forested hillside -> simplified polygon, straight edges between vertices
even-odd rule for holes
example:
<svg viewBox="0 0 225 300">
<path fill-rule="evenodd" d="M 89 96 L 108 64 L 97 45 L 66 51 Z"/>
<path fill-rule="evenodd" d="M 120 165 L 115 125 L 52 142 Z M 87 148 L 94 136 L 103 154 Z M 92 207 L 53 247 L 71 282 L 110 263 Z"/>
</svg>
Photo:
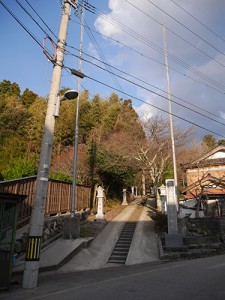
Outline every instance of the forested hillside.
<svg viewBox="0 0 225 300">
<path fill-rule="evenodd" d="M 85 184 L 90 184 L 95 182 L 102 183 L 107 187 L 117 184 L 117 189 L 125 185 L 131 185 L 138 170 L 136 165 L 129 162 L 118 153 L 110 152 L 107 141 L 113 146 L 113 142 L 122 131 L 128 135 L 133 135 L 133 131 L 140 131 L 142 137 L 146 136 L 138 120 L 138 116 L 132 107 L 132 103 L 130 99 L 125 100 L 121 99 L 114 93 L 109 97 L 104 99 L 99 95 L 95 95 L 91 100 L 87 91 L 80 95 L 79 141 L 78 183 Z M 41 143 L 46 109 L 48 99 L 40 97 L 28 89 L 21 93 L 20 88 L 17 83 L 12 83 L 5 79 L 0 85 L 0 141 L 1 145 L 0 156 L 1 161 L 0 170 L 0 174 L 1 180 L 6 180 L 34 175 L 36 175 L 37 171 Z M 54 145 L 51 172 L 51 177 L 71 181 L 72 177 L 73 144 L 75 123 L 76 101 L 63 101 L 61 104 L 60 115 L 57 119 L 54 137 Z M 65 89 L 60 92 L 64 93 Z"/>
<path fill-rule="evenodd" d="M 79 137 L 78 156 L 78 183 L 93 186 L 101 183 L 110 195 L 121 194 L 122 188 L 140 184 L 141 173 L 144 169 L 146 178 L 156 191 L 165 178 L 173 176 L 170 133 L 168 120 L 164 120 L 161 116 L 145 118 L 141 121 L 133 108 L 131 99 L 120 99 L 114 92 L 108 98 L 103 98 L 98 94 L 91 99 L 87 90 L 80 95 Z M 22 94 L 17 83 L 12 83 L 5 79 L 0 85 L 0 180 L 6 180 L 36 175 L 37 171 L 46 110 L 48 98 L 43 98 L 26 88 Z M 73 149 L 76 107 L 76 100 L 68 101 L 61 102 L 60 115 L 56 120 L 51 171 L 50 177 L 61 180 L 72 181 L 73 165 Z M 190 128 L 184 132 L 175 128 L 175 135 L 176 145 L 179 165 L 179 156 L 183 159 L 187 152 L 183 147 L 190 136 Z M 62 96 L 66 89 L 65 87 L 61 92 Z"/>
</svg>

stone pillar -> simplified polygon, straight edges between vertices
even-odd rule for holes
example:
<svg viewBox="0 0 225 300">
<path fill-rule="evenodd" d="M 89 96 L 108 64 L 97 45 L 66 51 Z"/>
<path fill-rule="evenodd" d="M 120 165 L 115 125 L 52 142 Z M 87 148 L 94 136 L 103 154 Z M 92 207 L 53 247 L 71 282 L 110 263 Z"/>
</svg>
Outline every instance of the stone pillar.
<svg viewBox="0 0 225 300">
<path fill-rule="evenodd" d="M 136 192 L 136 194 L 134 195 L 138 196 L 138 191 L 137 186 L 135 186 Z"/>
<path fill-rule="evenodd" d="M 123 200 L 122 205 L 128 205 L 127 200 L 126 189 L 123 189 Z"/>
<path fill-rule="evenodd" d="M 166 185 L 167 205 L 167 212 L 168 230 L 168 234 L 165 235 L 165 245 L 168 247 L 179 247 L 183 245 L 183 238 L 181 234 L 178 234 L 177 210 L 177 209 L 175 184 L 174 179 L 167 179 L 166 181 Z"/>
<path fill-rule="evenodd" d="M 131 192 L 132 200 L 134 200 L 135 196 L 134 191 L 135 187 L 133 185 L 131 188 Z"/>
<path fill-rule="evenodd" d="M 100 185 L 97 189 L 97 200 L 98 204 L 97 209 L 97 213 L 95 218 L 95 222 L 96 221 L 100 222 L 105 221 L 104 210 L 104 190 Z"/>
<path fill-rule="evenodd" d="M 146 194 L 145 180 L 145 175 L 143 171 L 142 174 L 142 195 L 145 196 Z"/>
</svg>

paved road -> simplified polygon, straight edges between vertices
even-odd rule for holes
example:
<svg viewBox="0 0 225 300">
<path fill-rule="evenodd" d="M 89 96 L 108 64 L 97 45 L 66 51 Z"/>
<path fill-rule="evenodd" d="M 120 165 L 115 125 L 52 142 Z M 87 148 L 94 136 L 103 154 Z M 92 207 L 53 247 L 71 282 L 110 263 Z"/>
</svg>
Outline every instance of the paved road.
<svg viewBox="0 0 225 300">
<path fill-rule="evenodd" d="M 24 290 L 17 286 L 13 287 L 10 292 L 0 293 L 0 299 L 10 300 L 23 299 L 51 299 L 58 300 L 68 299 L 85 300 L 105 300 L 120 300 L 152 299 L 156 300 L 160 299 L 175 300 L 193 300 L 197 299 L 204 300 L 209 300 L 225 299 L 225 255 L 215 257 L 184 261 L 165 263 L 156 263 L 137 265 L 108 268 L 98 270 L 84 271 L 66 274 L 57 274 L 51 273 L 41 275 L 39 281 L 39 287 L 32 290 Z"/>
</svg>

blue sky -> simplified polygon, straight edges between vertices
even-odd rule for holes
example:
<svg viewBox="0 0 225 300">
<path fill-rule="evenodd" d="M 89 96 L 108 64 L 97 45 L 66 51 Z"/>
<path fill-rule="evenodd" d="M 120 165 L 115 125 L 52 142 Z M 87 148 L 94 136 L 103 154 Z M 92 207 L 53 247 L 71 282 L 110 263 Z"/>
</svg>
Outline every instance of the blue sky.
<svg viewBox="0 0 225 300">
<path fill-rule="evenodd" d="M 83 51 L 92 57 L 84 56 L 84 58 L 104 68 L 104 64 L 93 59 L 94 57 L 101 61 L 103 55 L 106 62 L 114 67 L 124 71 L 124 74 L 112 68 L 112 72 L 128 79 L 130 83 L 106 72 L 87 62 L 83 62 L 83 72 L 88 75 L 114 88 L 121 98 L 130 98 L 127 94 L 131 95 L 135 109 L 142 116 L 148 117 L 163 112 L 151 106 L 152 105 L 168 112 L 166 72 L 164 63 L 162 23 L 166 26 L 166 36 L 168 55 L 170 83 L 172 98 L 176 103 L 172 103 L 173 114 L 209 130 L 208 132 L 195 126 L 197 135 L 204 135 L 212 131 L 225 137 L 225 119 L 225 107 L 224 103 L 225 85 L 225 37 L 224 33 L 225 23 L 224 13 L 225 9 L 225 2 L 221 0 L 150 0 L 103 0 L 99 1 L 89 0 L 89 4 L 94 6 L 94 13 L 85 10 L 85 22 L 92 30 L 95 41 L 90 39 L 91 35 L 88 29 L 84 31 L 84 40 Z M 6 79 L 18 83 L 22 91 L 27 88 L 42 96 L 47 96 L 49 91 L 52 69 L 52 65 L 44 55 L 41 48 L 10 15 L 0 4 L 0 32 L 1 36 L 0 81 Z M 29 2 L 51 29 L 57 37 L 58 34 L 61 14 L 61 0 L 44 0 L 18 0 L 53 38 L 54 37 L 28 6 Z M 45 35 L 21 8 L 15 0 L 1 0 L 18 18 L 41 43 Z M 68 45 L 79 49 L 80 30 L 79 19 L 72 9 L 67 40 Z M 90 92 L 91 97 L 97 93 L 104 97 L 110 95 L 114 90 L 85 78 L 82 81 L 82 86 Z M 70 54 L 78 54 L 77 50 L 67 47 L 64 64 L 71 68 L 78 69 L 78 60 Z M 63 71 L 61 87 L 77 88 L 76 78 L 70 76 L 67 72 Z M 186 128 L 192 124 L 178 118 L 174 118 L 177 124 Z M 153 92 L 163 95 L 161 98 Z M 50 42 L 47 49 L 51 49 Z M 191 110 L 183 108 L 188 106 Z M 215 137 L 223 139 L 220 135 Z M 200 114 L 193 112 L 197 110 Z"/>
</svg>

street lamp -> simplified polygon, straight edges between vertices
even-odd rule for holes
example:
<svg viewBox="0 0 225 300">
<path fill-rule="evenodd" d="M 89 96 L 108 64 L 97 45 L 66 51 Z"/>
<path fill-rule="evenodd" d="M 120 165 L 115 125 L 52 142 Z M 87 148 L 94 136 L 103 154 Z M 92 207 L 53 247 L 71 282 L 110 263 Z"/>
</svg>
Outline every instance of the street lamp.
<svg viewBox="0 0 225 300">
<path fill-rule="evenodd" d="M 60 97 L 59 94 L 56 100 L 55 107 L 55 111 L 54 116 L 57 117 L 59 116 L 59 112 L 60 106 L 61 101 L 65 100 L 69 100 L 76 99 L 78 96 L 78 92 L 74 90 L 69 90 L 65 92 L 63 96 Z"/>
</svg>

